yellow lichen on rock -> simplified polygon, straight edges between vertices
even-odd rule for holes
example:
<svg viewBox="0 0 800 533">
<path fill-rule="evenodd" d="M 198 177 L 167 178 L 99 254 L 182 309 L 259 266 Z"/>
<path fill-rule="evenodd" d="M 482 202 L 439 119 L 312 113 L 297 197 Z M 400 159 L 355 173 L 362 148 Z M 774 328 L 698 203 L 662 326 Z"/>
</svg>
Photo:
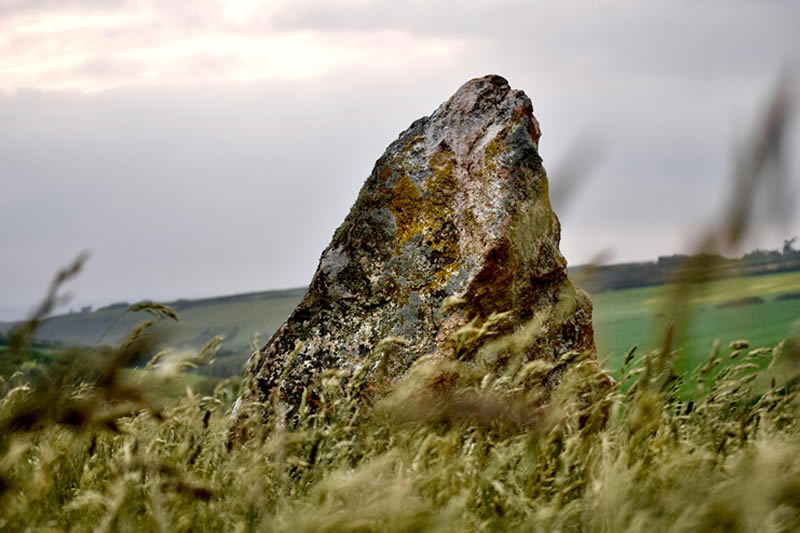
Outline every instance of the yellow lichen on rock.
<svg viewBox="0 0 800 533">
<path fill-rule="evenodd" d="M 490 172 L 495 172 L 497 169 L 497 157 L 503 150 L 503 142 L 498 136 L 489 142 L 484 150 L 485 156 L 485 162 L 484 160 L 485 169 Z"/>
<path fill-rule="evenodd" d="M 458 270 L 458 259 L 459 253 L 458 236 L 446 231 L 447 224 L 452 225 L 452 210 L 453 201 L 458 189 L 458 183 L 455 171 L 455 157 L 451 150 L 443 150 L 435 152 L 429 161 L 429 176 L 422 184 L 422 191 L 405 173 L 398 178 L 391 190 L 390 210 L 395 218 L 397 245 L 402 246 L 414 236 L 421 234 L 425 244 L 431 253 L 436 254 L 438 267 L 433 275 L 429 288 L 436 289 L 446 284 L 452 274 Z M 409 142 L 406 151 L 410 150 L 417 143 Z"/>
<path fill-rule="evenodd" d="M 397 237 L 400 245 L 404 243 L 413 236 L 421 232 L 423 230 L 420 218 L 420 202 L 421 194 L 417 185 L 410 181 L 409 176 L 404 174 L 397 181 L 392 191 L 392 197 L 390 203 L 390 209 L 395 218 L 397 229 Z"/>
</svg>

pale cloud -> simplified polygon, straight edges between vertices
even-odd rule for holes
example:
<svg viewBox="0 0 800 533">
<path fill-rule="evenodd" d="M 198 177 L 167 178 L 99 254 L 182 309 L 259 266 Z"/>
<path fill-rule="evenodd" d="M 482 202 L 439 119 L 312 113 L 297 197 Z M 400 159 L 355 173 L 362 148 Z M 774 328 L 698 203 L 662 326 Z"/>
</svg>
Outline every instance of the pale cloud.
<svg viewBox="0 0 800 533">
<path fill-rule="evenodd" d="M 466 40 L 451 37 L 421 36 L 395 29 L 330 33 L 303 29 L 261 31 L 257 20 L 268 20 L 273 9 L 253 2 L 198 2 L 191 11 L 142 2 L 119 5 L 117 10 L 98 11 L 91 5 L 68 5 L 68 10 L 43 3 L 40 10 L 23 10 L 0 19 L 0 90 L 11 91 L 26 88 L 45 90 L 75 90 L 90 92 L 131 85 L 175 85 L 192 83 L 306 79 L 323 75 L 335 70 L 357 68 L 367 65 L 377 71 L 402 71 L 421 61 L 444 61 L 464 48 Z"/>
<path fill-rule="evenodd" d="M 469 60 L 484 51 L 502 49 L 507 56 L 522 53 L 538 68 L 562 77 L 599 77 L 625 73 L 669 79 L 748 80 L 766 71 L 773 72 L 780 64 L 797 60 L 798 39 L 794 21 L 800 13 L 796 0 L 726 0 L 651 2 L 630 1 L 549 3 L 518 0 L 403 1 L 387 0 L 196 0 L 190 3 L 149 0 L 0 0 L 0 91 L 23 89 L 95 91 L 134 85 L 173 85 L 190 83 L 309 79 L 340 70 L 363 69 L 399 72 L 414 70 L 415 65 Z M 737 38 L 731 38 L 730 28 L 736 28 Z"/>
</svg>

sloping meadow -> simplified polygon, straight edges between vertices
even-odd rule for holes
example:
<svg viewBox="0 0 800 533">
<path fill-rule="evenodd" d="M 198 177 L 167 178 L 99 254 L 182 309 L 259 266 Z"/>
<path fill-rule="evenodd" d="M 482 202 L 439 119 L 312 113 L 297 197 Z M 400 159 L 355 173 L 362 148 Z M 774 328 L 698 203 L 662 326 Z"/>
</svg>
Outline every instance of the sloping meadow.
<svg viewBox="0 0 800 533">
<path fill-rule="evenodd" d="M 148 302 L 134 308 L 154 315 L 118 346 L 94 351 L 67 350 L 41 375 L 15 373 L 0 380 L 0 531 L 433 531 L 494 530 L 618 532 L 627 531 L 796 531 L 800 522 L 800 437 L 797 394 L 800 381 L 800 346 L 795 338 L 774 346 L 752 346 L 744 339 L 723 347 L 715 341 L 703 363 L 682 373 L 681 348 L 690 315 L 687 303 L 703 281 L 709 256 L 698 256 L 678 281 L 666 309 L 671 319 L 660 348 L 644 353 L 630 350 L 612 387 L 592 352 L 567 352 L 555 360 L 531 359 L 526 351 L 548 317 L 535 315 L 528 325 L 505 337 L 496 331 L 502 312 L 463 326 L 452 334 L 457 358 L 418 358 L 401 380 L 370 379 L 369 370 L 381 377 L 403 340 L 391 337 L 378 344 L 362 365 L 320 372 L 291 411 L 278 399 L 279 383 L 267 400 L 242 406 L 267 415 L 241 425 L 239 445 L 232 445 L 230 426 L 233 400 L 239 393 L 238 380 L 223 382 L 203 394 L 192 391 L 190 368 L 212 362 L 221 339 L 213 339 L 198 354 L 154 354 L 159 322 L 178 318 L 173 309 Z M 752 220 L 752 199 L 776 153 L 788 120 L 788 101 L 780 90 L 762 126 L 737 164 L 734 196 L 719 228 L 704 235 L 698 251 L 722 251 L 738 242 Z M 58 287 L 81 269 L 81 259 L 59 274 L 32 321 L 14 331 L 2 356 L 4 364 L 29 358 L 35 331 L 59 299 Z M 163 390 L 187 386 L 178 400 L 165 398 Z M 561 377 L 541 387 L 544 375 Z"/>
<path fill-rule="evenodd" d="M 268 424 L 249 425 L 245 443 L 230 447 L 228 431 L 236 383 L 224 382 L 206 396 L 187 391 L 178 401 L 158 399 L 165 382 L 182 382 L 181 368 L 213 361 L 214 342 L 201 353 L 178 362 L 157 358 L 133 372 L 128 367 L 149 352 L 155 329 L 147 323 L 119 347 L 105 352 L 69 352 L 39 381 L 4 381 L 0 410 L 0 529 L 56 531 L 397 531 L 420 530 L 665 531 L 794 531 L 800 520 L 800 435 L 797 424 L 798 352 L 792 343 L 754 349 L 739 341 L 734 361 L 716 344 L 705 365 L 693 371 L 698 393 L 690 400 L 677 395 L 683 379 L 673 373 L 675 354 L 669 347 L 669 334 L 663 348 L 638 356 L 632 349 L 619 382 L 608 392 L 592 394 L 592 382 L 607 379 L 585 355 L 571 352 L 562 381 L 552 392 L 528 385 L 554 370 L 551 363 L 525 360 L 513 347 L 526 345 L 515 338 L 493 338 L 469 360 L 417 361 L 407 379 L 378 391 L 364 386 L 363 375 L 330 371 L 318 377 L 313 387 L 319 403 L 313 411 L 305 404 L 287 415 L 277 402 L 258 407 L 271 413 Z M 463 344 L 492 333 L 491 324 L 473 325 L 459 332 Z M 379 365 L 392 356 L 391 339 L 374 352 L 371 363 Z M 31 332 L 17 331 L 10 353 L 23 354 Z M 169 311 L 155 306 L 152 314 L 168 320 Z"/>
</svg>

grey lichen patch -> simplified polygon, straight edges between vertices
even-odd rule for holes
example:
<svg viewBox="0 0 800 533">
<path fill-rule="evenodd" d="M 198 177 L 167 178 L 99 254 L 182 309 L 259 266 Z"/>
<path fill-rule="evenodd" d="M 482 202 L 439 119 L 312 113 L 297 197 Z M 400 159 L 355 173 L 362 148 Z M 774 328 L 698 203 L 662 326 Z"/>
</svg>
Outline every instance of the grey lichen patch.
<svg viewBox="0 0 800 533">
<path fill-rule="evenodd" d="M 334 278 L 349 264 L 349 256 L 343 252 L 343 248 L 340 246 L 331 250 L 321 258 L 319 270 L 330 278 Z"/>
</svg>

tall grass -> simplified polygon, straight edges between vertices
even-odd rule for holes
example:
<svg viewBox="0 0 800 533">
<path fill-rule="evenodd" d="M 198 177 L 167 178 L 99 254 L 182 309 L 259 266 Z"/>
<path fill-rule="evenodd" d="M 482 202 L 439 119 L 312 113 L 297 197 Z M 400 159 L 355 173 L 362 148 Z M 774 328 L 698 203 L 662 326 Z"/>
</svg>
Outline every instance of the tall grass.
<svg viewBox="0 0 800 533">
<path fill-rule="evenodd" d="M 471 356 L 445 361 L 421 358 L 401 381 L 366 380 L 365 369 L 387 367 L 392 339 L 375 349 L 372 361 L 351 372 L 333 370 L 320 375 L 306 393 L 316 400 L 288 412 L 274 397 L 264 404 L 243 406 L 260 414 L 242 427 L 241 445 L 231 447 L 228 430 L 237 384 L 227 380 L 205 395 L 187 388 L 179 400 L 167 400 L 160 392 L 165 382 L 181 382 L 185 369 L 212 361 L 220 339 L 213 339 L 200 353 L 179 357 L 158 354 L 134 373 L 128 367 L 152 353 L 157 334 L 153 321 L 142 324 L 120 346 L 99 351 L 70 350 L 40 380 L 18 374 L 0 382 L 0 531 L 412 531 L 416 530 L 635 531 L 796 531 L 800 522 L 800 434 L 797 397 L 800 380 L 800 345 L 795 338 L 774 347 L 751 347 L 744 339 L 725 347 L 714 343 L 704 364 L 681 375 L 675 370 L 689 298 L 706 265 L 699 263 L 687 269 L 670 303 L 674 326 L 668 328 L 660 348 L 638 356 L 635 347 L 627 355 L 617 383 L 610 387 L 591 354 L 571 352 L 555 362 L 530 360 L 514 337 L 493 338 L 491 324 L 472 324 L 453 338 Z M 702 238 L 704 247 L 729 245 L 742 235 L 753 217 L 738 195 L 747 195 L 786 121 L 781 110 L 769 113 L 764 138 L 745 161 L 730 215 L 721 227 Z M 59 274 L 34 319 L 14 333 L 5 357 L 24 361 L 39 323 L 58 300 L 58 287 L 80 269 L 80 260 Z M 172 309 L 144 302 L 138 306 L 158 319 L 178 318 Z M 539 387 L 544 377 L 556 374 L 561 378 L 553 387 Z M 688 382 L 696 388 L 691 398 L 677 393 Z"/>
<path fill-rule="evenodd" d="M 152 325 L 144 324 L 121 346 L 105 353 L 73 352 L 40 383 L 7 383 L 0 404 L 0 530 L 193 531 L 400 531 L 417 530 L 666 531 L 794 531 L 800 520 L 800 437 L 797 422 L 798 351 L 794 343 L 751 349 L 744 340 L 724 349 L 716 344 L 693 376 L 703 387 L 690 402 L 677 395 L 682 378 L 673 373 L 674 354 L 667 339 L 661 349 L 636 357 L 635 349 L 628 354 L 620 382 L 610 390 L 594 386 L 607 378 L 586 354 L 572 353 L 556 364 L 536 360 L 520 365 L 499 365 L 491 349 L 465 361 L 418 360 L 405 380 L 378 388 L 363 387 L 359 373 L 327 372 L 315 382 L 313 391 L 320 404 L 287 413 L 275 402 L 255 407 L 269 411 L 268 424 L 251 423 L 244 445 L 229 447 L 227 433 L 235 384 L 222 382 L 210 395 L 198 395 L 190 389 L 178 401 L 159 400 L 156 386 L 185 365 L 156 358 L 134 375 L 123 369 L 150 347 Z M 564 365 L 563 379 L 551 392 L 531 385 L 554 371 L 554 364 Z M 210 360 L 214 342 L 190 363 Z M 720 361 L 735 354 L 735 363 L 719 371 Z M 491 328 L 472 328 L 470 335 L 491 335 Z M 391 355 L 391 350 L 376 350 L 375 360 Z M 24 339 L 14 349 L 25 351 Z"/>
</svg>

